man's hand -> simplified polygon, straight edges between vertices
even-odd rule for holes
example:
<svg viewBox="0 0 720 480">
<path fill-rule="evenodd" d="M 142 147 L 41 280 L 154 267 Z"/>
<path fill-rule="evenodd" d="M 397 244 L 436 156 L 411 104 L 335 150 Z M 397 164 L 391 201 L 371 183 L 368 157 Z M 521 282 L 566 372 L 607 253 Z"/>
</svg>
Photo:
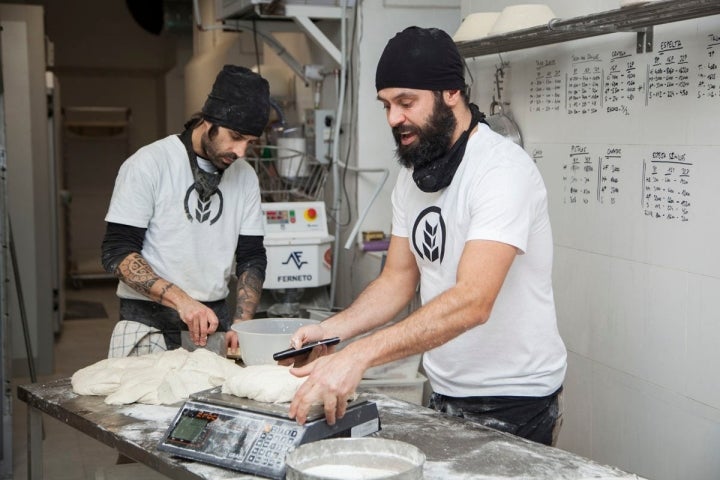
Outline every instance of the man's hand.
<svg viewBox="0 0 720 480">
<path fill-rule="evenodd" d="M 205 346 L 207 342 L 207 337 L 216 331 L 219 323 L 217 317 L 212 309 L 199 302 L 188 297 L 177 309 L 179 315 L 181 319 L 187 326 L 193 343 L 199 346 Z"/>
<path fill-rule="evenodd" d="M 226 350 L 233 354 L 238 354 L 239 343 L 237 334 L 233 329 L 226 331 L 225 338 Z"/>
<path fill-rule="evenodd" d="M 307 380 L 303 383 L 296 393 L 290 406 L 289 417 L 296 420 L 301 425 L 307 421 L 307 416 L 311 406 L 318 403 L 323 404 L 327 423 L 331 425 L 335 424 L 337 419 L 343 417 L 346 411 L 348 398 L 354 394 L 357 387 L 361 380 L 366 367 L 362 357 L 352 352 L 351 345 L 339 352 L 319 358 L 306 366 L 291 369 L 292 374 L 299 377 L 308 376 Z"/>
<path fill-rule="evenodd" d="M 196 346 L 206 346 L 208 336 L 216 331 L 219 323 L 215 313 L 209 308 L 191 297 L 181 289 L 167 280 L 160 278 L 142 256 L 136 252 L 132 252 L 125 257 L 116 269 L 116 275 L 130 287 L 162 305 L 176 309 L 181 319 L 188 327 L 191 339 Z"/>
<path fill-rule="evenodd" d="M 324 332 L 321 324 L 305 325 L 298 329 L 291 338 L 290 345 L 291 348 L 297 349 L 308 343 L 318 341 L 324 338 Z M 314 348 L 309 354 L 301 355 L 278 361 L 278 364 L 285 366 L 293 365 L 297 368 L 308 364 L 318 358 L 334 351 L 334 347 L 327 348 L 324 344 Z"/>
</svg>

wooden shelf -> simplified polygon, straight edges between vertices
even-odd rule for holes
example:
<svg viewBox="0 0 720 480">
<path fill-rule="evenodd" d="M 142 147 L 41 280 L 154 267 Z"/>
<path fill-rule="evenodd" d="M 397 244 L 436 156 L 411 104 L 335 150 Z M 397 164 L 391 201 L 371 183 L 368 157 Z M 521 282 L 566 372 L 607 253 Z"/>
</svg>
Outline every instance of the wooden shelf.
<svg viewBox="0 0 720 480">
<path fill-rule="evenodd" d="M 498 35 L 489 36 L 476 40 L 456 43 L 462 56 L 468 58 L 529 48 L 619 32 L 636 32 L 638 36 L 638 53 L 652 51 L 652 27 L 656 25 L 720 14 L 720 0 L 664 0 L 633 5 L 594 14 L 566 19 L 553 19 L 548 24 Z"/>
</svg>

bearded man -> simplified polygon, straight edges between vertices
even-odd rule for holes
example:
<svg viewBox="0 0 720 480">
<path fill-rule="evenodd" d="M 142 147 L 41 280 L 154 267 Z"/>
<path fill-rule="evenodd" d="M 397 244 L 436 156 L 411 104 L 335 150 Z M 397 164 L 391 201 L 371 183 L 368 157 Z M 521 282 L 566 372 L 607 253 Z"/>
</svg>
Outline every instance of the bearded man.
<svg viewBox="0 0 720 480">
<path fill-rule="evenodd" d="M 377 99 L 382 103 L 397 146 L 397 153 L 402 167 L 392 194 L 392 236 L 383 271 L 348 308 L 316 326 L 302 327 L 291 339 L 294 346 L 332 336 L 347 340 L 390 322 L 413 298 L 419 281 L 422 306 L 403 320 L 350 343 L 336 354 L 324 347 L 308 358 L 295 361 L 294 375 L 309 377 L 296 393 L 290 408 L 290 416 L 303 424 L 312 403 L 323 403 L 329 424 L 344 415 L 348 396 L 354 392 L 366 369 L 423 352 L 423 366 L 433 390 L 429 407 L 541 443 L 551 445 L 560 422 L 559 398 L 566 369 L 566 349 L 558 332 L 551 279 L 553 246 L 544 183 L 535 165 L 523 149 L 488 128 L 479 109 L 467 99 L 462 58 L 449 35 L 441 30 L 409 27 L 390 40 L 383 52 L 376 71 Z"/>
<path fill-rule="evenodd" d="M 267 262 L 263 241 L 264 231 L 258 179 L 253 168 L 243 159 L 248 148 L 263 132 L 268 122 L 270 108 L 269 85 L 264 78 L 244 67 L 226 65 L 218 74 L 202 110 L 188 121 L 182 134 L 169 136 L 143 147 L 125 161 L 119 171 L 106 218 L 107 225 L 102 247 L 103 268 L 119 277 L 117 294 L 120 299 L 120 319 L 114 329 L 110 343 L 109 357 L 140 355 L 181 347 L 181 330 L 188 330 L 195 345 L 206 346 L 208 336 L 216 331 L 225 332 L 225 347 L 237 349 L 237 337 L 230 327 L 231 323 L 253 318 L 261 295 Z M 234 259 L 237 279 L 236 309 L 230 313 L 227 303 Z"/>
</svg>

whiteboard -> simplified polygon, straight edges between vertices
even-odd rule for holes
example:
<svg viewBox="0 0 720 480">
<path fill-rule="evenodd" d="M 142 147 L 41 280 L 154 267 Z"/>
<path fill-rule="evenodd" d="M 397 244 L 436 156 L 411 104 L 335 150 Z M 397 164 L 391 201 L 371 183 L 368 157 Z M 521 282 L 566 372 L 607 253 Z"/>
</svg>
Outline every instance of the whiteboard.
<svg viewBox="0 0 720 480">
<path fill-rule="evenodd" d="M 535 161 L 545 181 L 555 246 L 553 281 L 560 332 L 568 349 L 567 400 L 560 446 L 653 479 L 718 478 L 720 462 L 709 452 L 720 443 L 720 383 L 715 380 L 720 359 L 720 314 L 716 304 L 720 288 L 720 114 L 720 79 L 717 72 L 720 54 L 720 15 L 654 27 L 653 51 L 636 53 L 636 33 L 616 33 L 559 44 L 470 59 L 467 63 L 472 74 L 472 99 L 487 113 L 493 95 L 496 67 L 502 64 L 501 93 L 523 136 L 525 149 Z"/>
<path fill-rule="evenodd" d="M 503 55 L 506 68 L 503 90 L 523 134 L 525 150 L 534 158 L 547 184 L 556 245 L 705 275 L 720 276 L 720 249 L 714 248 L 720 235 L 720 188 L 716 179 L 720 178 L 720 79 L 720 19 L 713 17 L 655 27 L 654 47 L 652 52 L 636 53 L 634 33 L 608 35 Z M 492 72 L 499 61 L 494 58 L 477 68 L 481 95 L 491 95 Z"/>
</svg>

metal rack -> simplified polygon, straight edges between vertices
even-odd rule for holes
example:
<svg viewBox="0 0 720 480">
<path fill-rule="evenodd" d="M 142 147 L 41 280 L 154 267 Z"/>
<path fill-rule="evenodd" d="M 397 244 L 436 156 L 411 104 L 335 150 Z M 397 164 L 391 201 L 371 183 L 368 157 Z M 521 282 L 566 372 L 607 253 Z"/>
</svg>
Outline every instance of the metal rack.
<svg viewBox="0 0 720 480">
<path fill-rule="evenodd" d="M 257 32 L 263 39 L 288 66 L 302 79 L 308 84 L 309 79 L 303 66 L 271 35 L 276 32 L 293 31 L 298 29 L 306 34 L 314 43 L 325 51 L 333 60 L 336 64 L 341 65 L 341 51 L 312 20 L 339 20 L 347 15 L 347 11 L 338 5 L 317 4 L 311 0 L 287 0 L 273 3 L 269 0 L 216 0 L 216 15 L 226 29 Z M 354 4 L 354 0 L 347 0 L 347 6 Z M 288 28 L 291 23 L 297 28 Z"/>
<path fill-rule="evenodd" d="M 249 152 L 247 160 L 255 169 L 259 180 L 261 194 L 263 202 L 276 202 L 320 200 L 327 179 L 328 169 L 328 164 L 320 162 L 312 156 L 305 152 L 288 148 L 282 148 L 271 145 L 265 145 L 263 151 L 276 151 L 276 155 L 264 157 L 256 152 Z"/>
<path fill-rule="evenodd" d="M 477 40 L 458 42 L 457 46 L 463 57 L 474 57 L 558 43 L 573 40 L 620 32 L 637 32 L 637 53 L 650 52 L 653 48 L 653 26 L 712 15 L 720 14 L 720 0 L 664 0 L 662 1 L 633 5 L 616 9 L 568 19 L 553 19 L 545 25 L 515 31 L 504 34 L 485 37 Z"/>
</svg>

